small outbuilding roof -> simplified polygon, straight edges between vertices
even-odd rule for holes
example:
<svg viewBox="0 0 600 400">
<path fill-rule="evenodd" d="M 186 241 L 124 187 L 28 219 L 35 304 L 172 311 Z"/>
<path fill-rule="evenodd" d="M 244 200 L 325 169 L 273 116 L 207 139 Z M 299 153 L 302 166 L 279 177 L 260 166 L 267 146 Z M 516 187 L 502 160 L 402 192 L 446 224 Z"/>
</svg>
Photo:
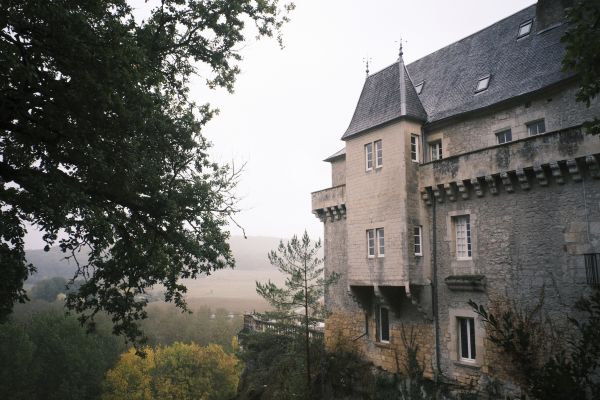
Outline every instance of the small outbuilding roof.
<svg viewBox="0 0 600 400">
<path fill-rule="evenodd" d="M 332 155 L 323 160 L 323 161 L 328 162 L 332 162 L 340 158 L 345 157 L 346 153 L 346 151 L 345 147 L 343 148 Z"/>
</svg>

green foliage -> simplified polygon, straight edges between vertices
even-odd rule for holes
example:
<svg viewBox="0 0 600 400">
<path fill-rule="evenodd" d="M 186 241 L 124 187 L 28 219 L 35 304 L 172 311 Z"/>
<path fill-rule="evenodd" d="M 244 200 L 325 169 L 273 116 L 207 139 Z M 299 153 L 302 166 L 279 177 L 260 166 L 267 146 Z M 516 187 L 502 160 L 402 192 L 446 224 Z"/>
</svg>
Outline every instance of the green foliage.
<svg viewBox="0 0 600 400">
<path fill-rule="evenodd" d="M 170 346 L 145 349 L 146 357 L 141 358 L 136 355 L 135 348 L 123 354 L 115 367 L 107 372 L 103 400 L 132 399 L 148 400 L 157 399 L 173 399 L 190 400 L 194 399 L 221 400 L 231 399 L 235 395 L 240 374 L 239 361 L 234 355 L 228 354 L 219 346 L 213 344 L 203 347 L 193 343 L 187 344 L 177 342 Z"/>
<path fill-rule="evenodd" d="M 54 1 L 4 0 L 0 11 L 0 216 L 0 317 L 9 313 L 14 302 L 27 300 L 21 285 L 33 269 L 25 262 L 23 236 L 26 221 L 43 229 L 48 247 L 56 242 L 68 257 L 76 259 L 78 277 L 86 278 L 78 293 L 68 296 L 67 307 L 80 313 L 81 321 L 87 321 L 100 311 L 111 313 L 115 332 L 136 341 L 141 334 L 135 321 L 145 317 L 143 293 L 159 283 L 165 287 L 165 299 L 185 309 L 184 288 L 179 279 L 197 277 L 234 264 L 224 228 L 228 218 L 236 211 L 232 192 L 238 173 L 212 162 L 207 155 L 209 145 L 199 132 L 216 112 L 207 105 L 198 106 L 188 99 L 190 77 L 202 66 L 209 87 L 222 87 L 232 90 L 241 57 L 236 50 L 245 39 L 247 22 L 254 25 L 257 36 L 277 35 L 290 6 L 280 6 L 277 0 L 163 0 L 153 9 L 144 21 L 135 20 L 132 8 L 125 0 Z"/>
<path fill-rule="evenodd" d="M 566 51 L 563 61 L 563 70 L 573 71 L 577 74 L 580 86 L 576 97 L 578 101 L 583 102 L 589 107 L 591 102 L 600 92 L 600 1 L 596 0 L 576 1 L 573 7 L 567 10 L 567 16 L 569 28 L 561 40 L 565 43 Z M 584 126 L 589 133 L 600 134 L 600 121 L 597 117 L 590 121 L 586 122 Z"/>
<path fill-rule="evenodd" d="M 222 308 L 214 311 L 207 307 L 202 307 L 193 311 L 193 313 L 181 312 L 175 307 L 159 303 L 155 303 L 148 307 L 148 318 L 142 322 L 141 327 L 147 333 L 149 346 L 156 346 L 160 345 L 167 346 L 177 342 L 189 343 L 193 342 L 203 346 L 213 343 L 219 345 L 229 352 L 234 350 L 231 346 L 232 338 L 236 336 L 242 327 L 242 320 L 240 316 L 230 317 L 229 312 Z"/>
<path fill-rule="evenodd" d="M 101 321 L 94 333 L 86 333 L 75 317 L 66 317 L 61 310 L 44 303 L 40 303 L 40 308 L 29 313 L 20 315 L 19 319 L 14 318 L 0 326 L 0 358 L 2 365 L 0 369 L 0 398 L 13 399 L 43 400 L 62 399 L 96 399 L 100 390 L 104 374 L 114 363 L 125 345 L 110 333 L 108 321 Z"/>
<path fill-rule="evenodd" d="M 593 393 L 600 393 L 600 384 L 597 379 L 600 369 L 600 344 L 597 339 L 600 331 L 600 290 L 596 289 L 591 296 L 582 298 L 575 304 L 575 311 L 579 313 L 579 318 L 569 317 L 568 319 L 573 329 L 568 333 L 568 339 L 563 342 L 563 347 L 549 351 L 547 338 L 557 332 L 544 333 L 544 327 L 537 323 L 533 323 L 526 313 L 514 305 L 504 310 L 499 320 L 482 306 L 470 301 L 470 305 L 483 319 L 487 326 L 489 339 L 500 347 L 512 359 L 517 370 L 517 376 L 524 385 L 523 389 L 537 399 L 558 400 L 567 398 L 580 399 L 588 398 Z"/>
<path fill-rule="evenodd" d="M 268 301 L 275 309 L 275 313 L 270 313 L 280 322 L 295 323 L 299 314 L 297 310 L 301 310 L 302 318 L 301 322 L 304 338 L 305 353 L 304 358 L 306 369 L 306 387 L 310 388 L 312 380 L 309 333 L 311 328 L 326 316 L 326 312 L 323 301 L 324 291 L 340 277 L 336 274 L 325 275 L 323 265 L 323 259 L 319 257 L 320 241 L 313 243 L 305 230 L 301 240 L 295 234 L 292 239 L 285 244 L 281 241 L 277 250 L 271 251 L 268 256 L 270 263 L 286 276 L 285 287 L 279 287 L 272 282 L 262 283 L 256 282 L 257 293 Z"/>
<path fill-rule="evenodd" d="M 241 379 L 238 400 L 311 399 L 331 400 L 336 399 L 391 400 L 456 399 L 445 386 L 436 384 L 423 378 L 422 373 L 424 367 L 420 364 L 405 375 L 389 373 L 366 361 L 352 341 L 338 337 L 331 342 L 327 352 L 323 352 L 321 347 L 317 345 L 311 348 L 316 368 L 310 392 L 306 389 L 306 382 L 302 379 L 303 369 L 301 354 L 304 345 L 298 337 L 279 335 L 268 333 L 250 333 L 242 337 L 243 350 L 240 355 L 245 364 L 245 369 Z M 414 354 L 419 354 L 414 331 L 406 330 L 405 337 Z"/>
<path fill-rule="evenodd" d="M 277 249 L 270 252 L 268 256 L 270 263 L 286 276 L 285 287 L 279 287 L 270 281 L 266 283 L 256 283 L 257 293 L 264 298 L 275 308 L 276 312 L 271 314 L 279 319 L 293 318 L 297 316 L 297 310 L 302 308 L 302 314 L 305 319 L 305 325 L 314 325 L 317 321 L 321 321 L 327 315 L 322 301 L 325 289 L 339 278 L 336 274 L 324 276 L 323 259 L 318 256 L 321 246 L 320 240 L 313 243 L 305 230 L 301 239 L 295 235 L 285 245 L 282 241 Z"/>
<path fill-rule="evenodd" d="M 30 292 L 31 299 L 37 299 L 49 302 L 55 301 L 60 294 L 66 294 L 75 291 L 77 291 L 82 282 L 78 281 L 72 284 L 68 284 L 67 280 L 62 277 L 52 277 L 54 278 L 45 279 L 38 282 L 33 286 Z"/>
<path fill-rule="evenodd" d="M 539 313 L 543 303 L 543 295 L 541 301 L 531 310 L 522 309 L 513 303 L 508 306 L 498 310 L 500 315 L 496 317 L 493 313 L 488 312 L 483 306 L 469 300 L 469 304 L 476 313 L 480 315 L 487 327 L 489 340 L 500 348 L 505 353 L 509 355 L 516 369 L 516 378 L 521 380 L 527 387 L 534 378 L 533 375 L 540 364 L 549 344 L 546 337 L 544 327 Z"/>
<path fill-rule="evenodd" d="M 240 384 L 238 400 L 245 400 L 258 399 L 265 400 L 296 399 L 309 399 L 310 395 L 305 376 L 306 367 L 304 354 L 305 350 L 305 344 L 303 338 L 298 336 L 289 336 L 270 333 L 248 333 L 242 338 L 243 350 L 240 354 L 240 358 L 244 361 L 245 367 Z M 315 365 L 320 365 L 322 354 L 322 341 L 311 342 L 311 358 Z"/>
<path fill-rule="evenodd" d="M 11 323 L 0 324 L 0 358 L 1 362 L 0 373 L 0 397 L 5 398 L 11 398 L 15 400 L 21 400 L 34 399 L 36 391 L 29 379 L 31 375 L 35 350 L 35 346 L 29 337 L 23 326 Z"/>
</svg>

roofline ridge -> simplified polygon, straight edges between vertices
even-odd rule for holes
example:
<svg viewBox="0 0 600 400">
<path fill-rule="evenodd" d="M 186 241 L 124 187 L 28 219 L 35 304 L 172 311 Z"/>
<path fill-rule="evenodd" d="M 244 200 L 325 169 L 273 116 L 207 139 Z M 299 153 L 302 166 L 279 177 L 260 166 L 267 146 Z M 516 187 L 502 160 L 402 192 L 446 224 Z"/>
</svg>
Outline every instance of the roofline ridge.
<svg viewBox="0 0 600 400">
<path fill-rule="evenodd" d="M 368 78 L 369 78 L 380 73 L 393 66 L 399 63 L 399 60 L 396 60 L 396 61 L 384 67 L 369 75 L 368 74 Z"/>
<path fill-rule="evenodd" d="M 399 76 L 399 81 L 400 103 L 400 115 L 407 115 L 407 94 L 405 78 L 406 67 L 405 66 L 402 57 L 398 60 Z"/>
<path fill-rule="evenodd" d="M 480 29 L 479 30 L 460 39 L 455 41 L 428 54 L 418 59 L 411 62 L 406 66 L 409 66 L 430 56 L 438 52 L 448 48 L 457 44 L 488 29 L 495 25 L 496 25 L 508 19 L 521 12 L 537 5 L 537 0 L 535 3 L 521 9 L 501 19 L 496 21 L 485 27 Z"/>
</svg>

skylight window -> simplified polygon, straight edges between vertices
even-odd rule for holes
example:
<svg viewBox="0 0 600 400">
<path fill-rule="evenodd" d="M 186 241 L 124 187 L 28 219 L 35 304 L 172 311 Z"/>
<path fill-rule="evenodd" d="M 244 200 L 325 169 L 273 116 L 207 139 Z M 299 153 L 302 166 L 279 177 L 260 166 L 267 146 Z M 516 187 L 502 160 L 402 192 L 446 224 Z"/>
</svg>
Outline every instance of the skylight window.
<svg viewBox="0 0 600 400">
<path fill-rule="evenodd" d="M 420 95 L 423 89 L 424 85 L 425 82 L 423 80 L 422 82 L 416 85 L 415 88 L 417 94 Z"/>
<path fill-rule="evenodd" d="M 530 34 L 533 20 L 528 20 L 519 25 L 518 38 L 521 38 Z"/>
<path fill-rule="evenodd" d="M 475 92 L 476 93 L 486 90 L 488 87 L 491 76 L 490 75 L 486 75 L 488 76 L 483 77 L 478 80 L 477 86 Z"/>
</svg>

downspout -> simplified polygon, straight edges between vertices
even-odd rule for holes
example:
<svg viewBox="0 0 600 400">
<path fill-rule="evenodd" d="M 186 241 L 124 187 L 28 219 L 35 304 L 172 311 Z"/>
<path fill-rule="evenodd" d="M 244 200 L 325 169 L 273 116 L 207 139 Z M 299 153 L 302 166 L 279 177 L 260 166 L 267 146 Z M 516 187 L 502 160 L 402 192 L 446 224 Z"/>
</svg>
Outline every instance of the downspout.
<svg viewBox="0 0 600 400">
<path fill-rule="evenodd" d="M 436 374 L 436 381 L 441 373 L 440 360 L 440 338 L 439 321 L 438 298 L 438 288 L 437 265 L 437 250 L 436 227 L 436 199 L 434 198 L 432 202 L 432 269 L 433 281 L 432 300 L 435 335 L 435 352 L 437 373 Z"/>
</svg>

